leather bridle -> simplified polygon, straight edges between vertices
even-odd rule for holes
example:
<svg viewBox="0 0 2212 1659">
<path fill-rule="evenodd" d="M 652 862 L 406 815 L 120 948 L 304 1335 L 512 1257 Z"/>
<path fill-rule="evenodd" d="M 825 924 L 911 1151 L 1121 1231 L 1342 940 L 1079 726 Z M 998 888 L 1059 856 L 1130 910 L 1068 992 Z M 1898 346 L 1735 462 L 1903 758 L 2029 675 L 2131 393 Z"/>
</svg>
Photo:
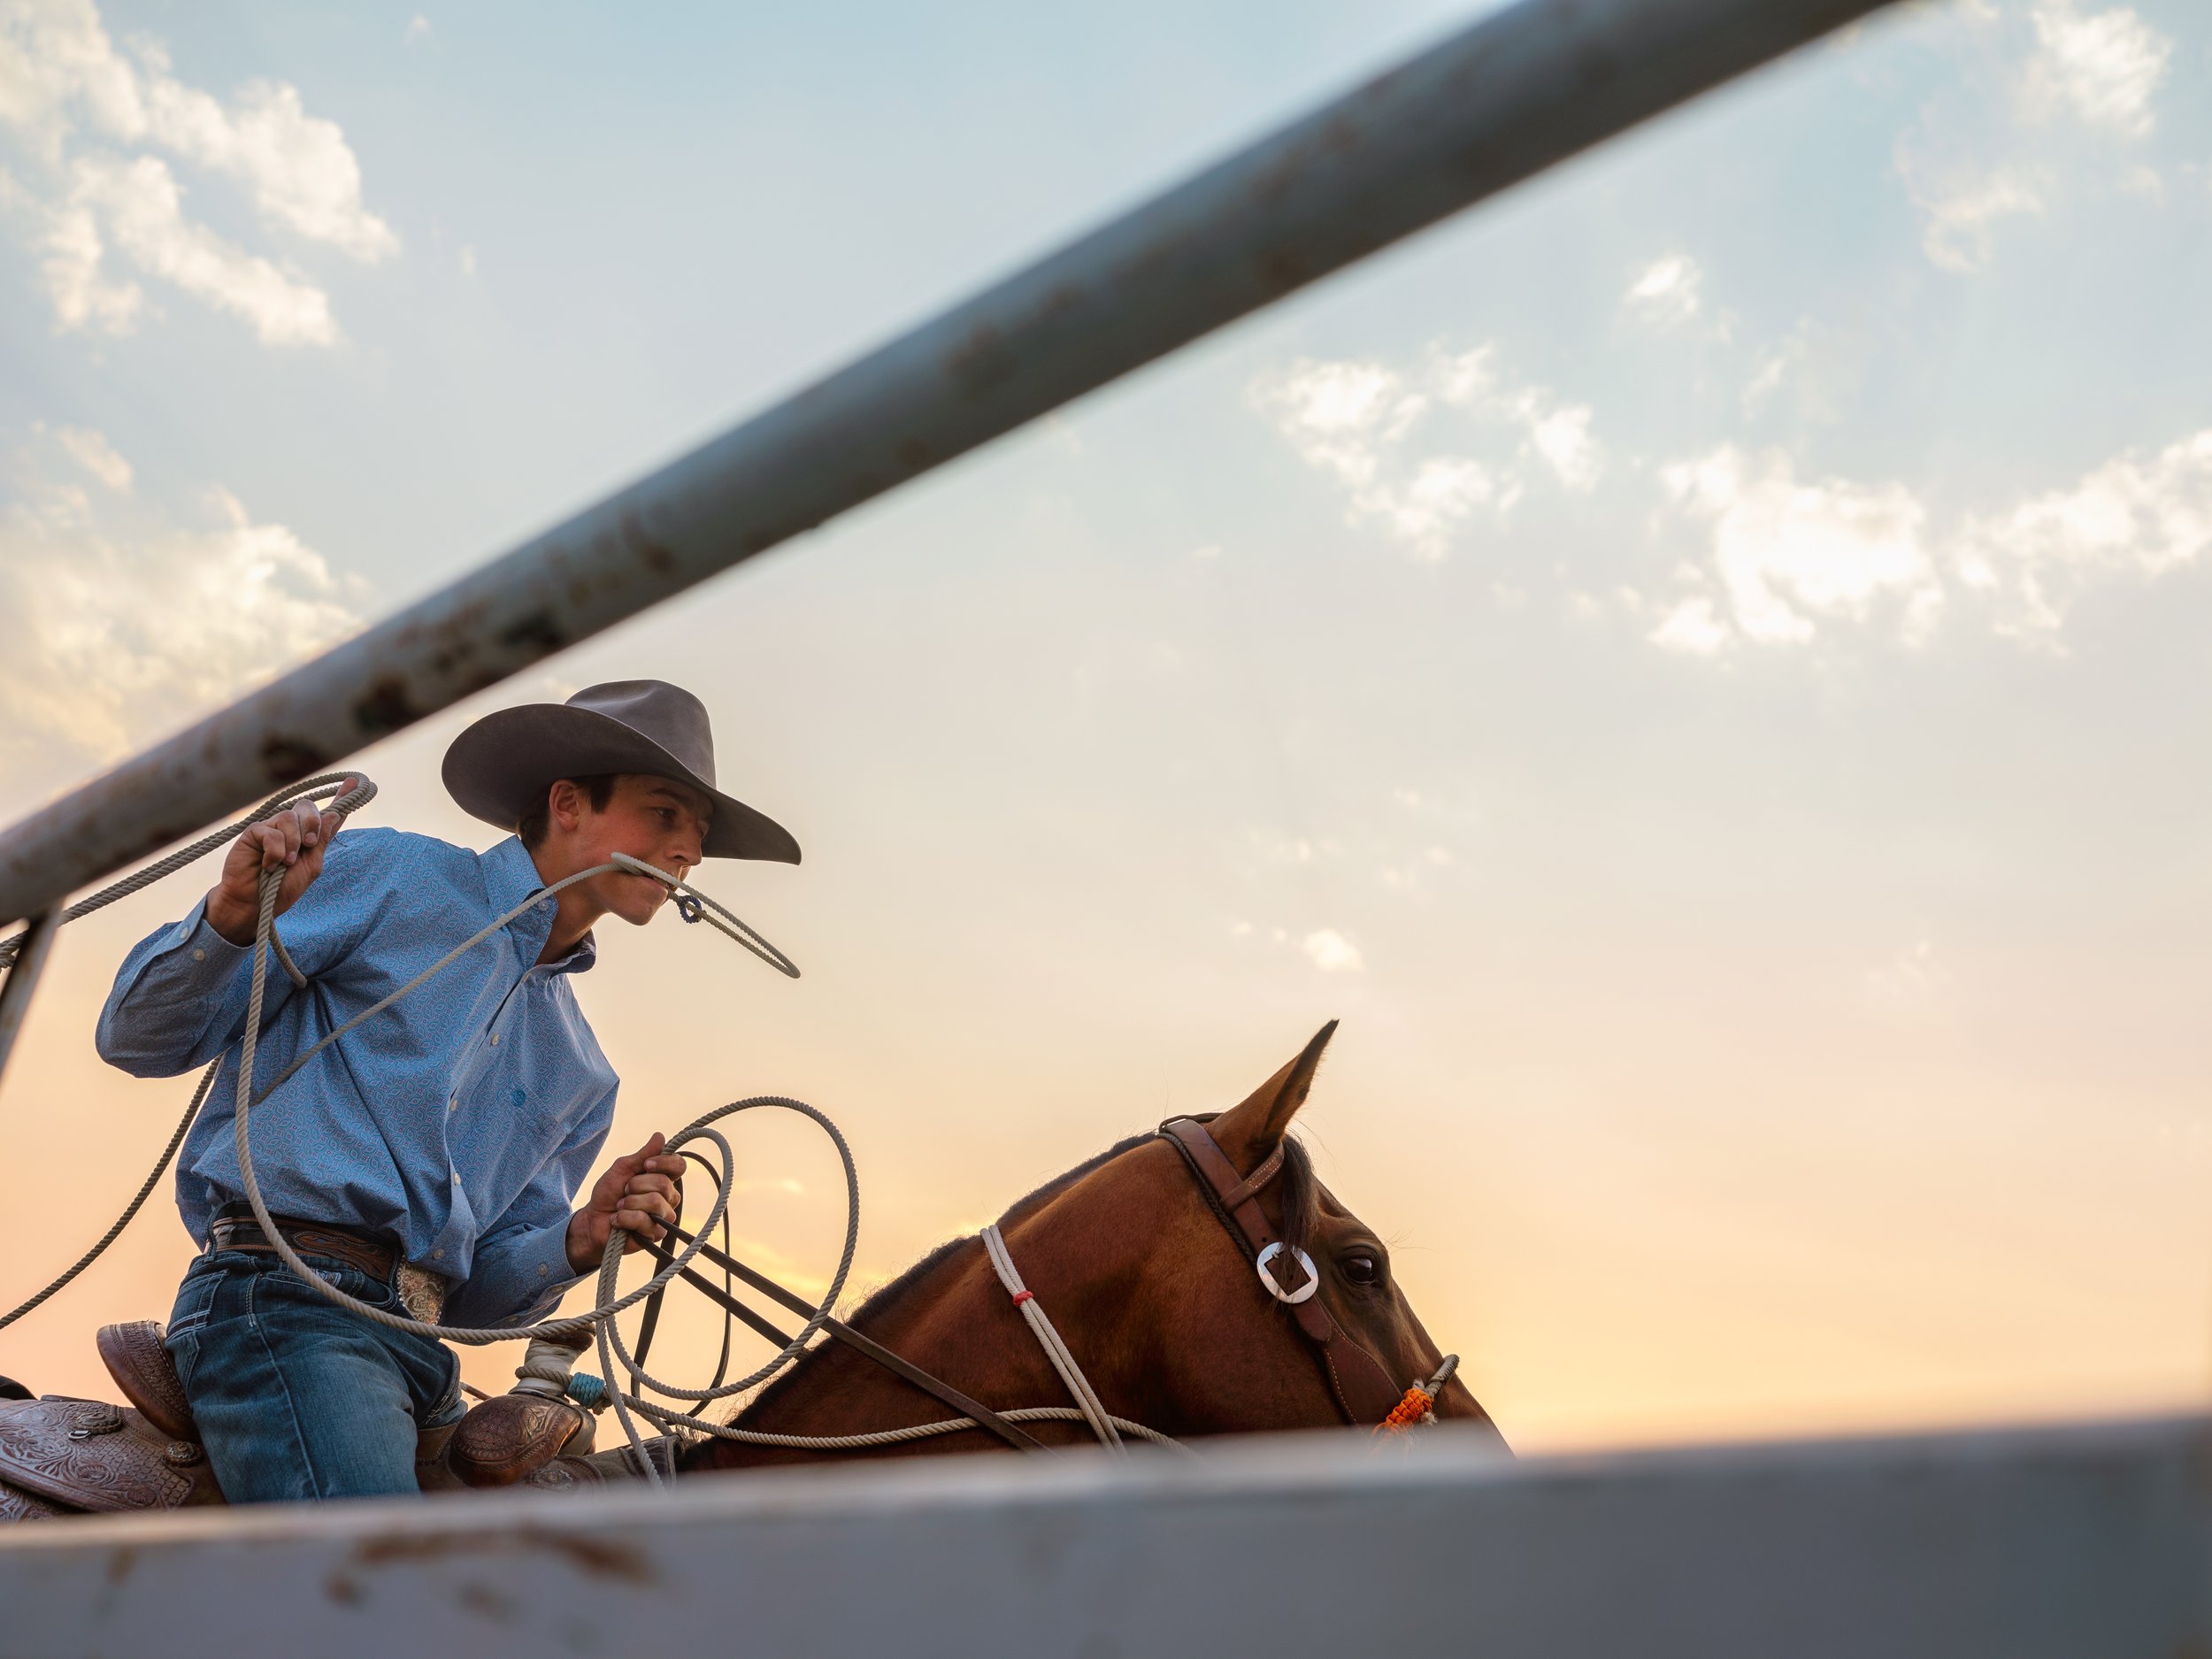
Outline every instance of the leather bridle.
<svg viewBox="0 0 2212 1659">
<path fill-rule="evenodd" d="M 1268 1294 L 1288 1308 L 1314 1355 L 1336 1409 L 1348 1425 L 1390 1429 L 1428 1419 L 1428 1408 L 1457 1366 L 1453 1355 L 1426 1384 L 1398 1385 L 1383 1362 L 1340 1325 L 1318 1299 L 1318 1271 L 1310 1255 L 1280 1239 L 1256 1199 L 1281 1171 L 1286 1156 L 1281 1144 L 1247 1177 L 1240 1173 L 1205 1125 L 1217 1114 L 1170 1119 L 1155 1133 L 1177 1148 L 1198 1181 L 1201 1194 L 1243 1254 Z M 832 1317 L 820 1321 L 826 1332 L 1020 1450 L 1046 1449 L 1021 1426 Z M 701 1243 L 700 1255 L 798 1314 L 814 1312 L 805 1301 L 710 1243 Z M 680 1276 L 767 1340 L 783 1345 L 789 1338 L 693 1268 Z M 661 1298 L 650 1299 L 637 1348 L 641 1361 L 649 1346 Z M 669 1245 L 663 1241 L 645 1247 L 665 1262 L 672 1258 Z M 668 1232 L 685 1243 L 696 1242 L 681 1226 L 664 1223 Z M 1033 1300 L 1027 1289 L 1018 1289 L 1016 1302 Z"/>
<path fill-rule="evenodd" d="M 1336 1407 L 1350 1425 L 1377 1426 L 1386 1421 L 1406 1398 L 1407 1387 L 1394 1380 L 1385 1363 L 1340 1325 L 1319 1300 L 1317 1269 L 1304 1251 L 1284 1244 L 1256 1199 L 1280 1172 L 1285 1155 L 1282 1143 L 1248 1176 L 1241 1175 L 1207 1128 L 1210 1114 L 1201 1118 L 1181 1117 L 1162 1123 L 1156 1133 L 1178 1149 L 1195 1177 L 1207 1202 L 1256 1271 L 1264 1290 L 1290 1310 L 1316 1357 Z"/>
</svg>

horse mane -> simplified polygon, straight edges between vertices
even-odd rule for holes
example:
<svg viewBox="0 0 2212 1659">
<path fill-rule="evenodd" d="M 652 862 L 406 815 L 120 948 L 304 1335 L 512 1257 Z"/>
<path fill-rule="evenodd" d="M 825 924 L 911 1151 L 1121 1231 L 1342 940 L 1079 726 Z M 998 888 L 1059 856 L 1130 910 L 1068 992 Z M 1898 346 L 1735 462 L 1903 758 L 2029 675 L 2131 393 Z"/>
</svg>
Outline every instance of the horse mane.
<svg viewBox="0 0 2212 1659">
<path fill-rule="evenodd" d="M 1320 1186 L 1306 1148 L 1294 1136 L 1285 1136 L 1283 1165 L 1274 1185 L 1282 1208 L 1282 1237 L 1293 1248 L 1302 1248 L 1315 1233 L 1319 1215 Z M 863 1330 L 868 1318 L 896 1303 L 956 1250 L 975 1240 L 977 1234 L 963 1234 L 941 1242 L 895 1279 L 872 1292 L 846 1321 Z M 1125 1138 L 1025 1194 L 999 1217 L 1001 1226 L 1013 1224 L 1098 1169 L 1156 1137 L 1156 1132 L 1149 1131 Z M 793 1387 L 832 1344 L 818 1342 L 734 1411 L 728 1421 L 750 1409 L 768 1407 Z"/>
</svg>

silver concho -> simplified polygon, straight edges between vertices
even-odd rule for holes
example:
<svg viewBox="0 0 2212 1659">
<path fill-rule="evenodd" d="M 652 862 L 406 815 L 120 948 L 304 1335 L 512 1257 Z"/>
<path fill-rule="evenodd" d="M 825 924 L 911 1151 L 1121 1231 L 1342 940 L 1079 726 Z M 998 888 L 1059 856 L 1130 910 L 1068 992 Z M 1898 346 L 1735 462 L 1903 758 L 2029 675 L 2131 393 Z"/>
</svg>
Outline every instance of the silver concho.
<svg viewBox="0 0 2212 1659">
<path fill-rule="evenodd" d="M 1270 1263 L 1286 1248 L 1281 1241 L 1268 1245 L 1259 1252 L 1256 1263 L 1257 1274 L 1263 1285 L 1277 1301 L 1288 1304 L 1301 1303 L 1311 1298 L 1318 1289 L 1319 1277 L 1311 1257 L 1301 1248 L 1292 1248 L 1290 1253 L 1307 1275 L 1304 1283 L 1295 1292 L 1285 1292 L 1270 1271 Z"/>
</svg>

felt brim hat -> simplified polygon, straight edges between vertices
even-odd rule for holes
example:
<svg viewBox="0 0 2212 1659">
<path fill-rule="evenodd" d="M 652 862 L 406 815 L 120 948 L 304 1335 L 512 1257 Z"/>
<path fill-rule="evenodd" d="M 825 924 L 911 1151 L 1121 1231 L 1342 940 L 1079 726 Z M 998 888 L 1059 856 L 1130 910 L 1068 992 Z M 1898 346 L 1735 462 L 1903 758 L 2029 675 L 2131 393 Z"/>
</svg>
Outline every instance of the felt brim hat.
<svg viewBox="0 0 2212 1659">
<path fill-rule="evenodd" d="M 590 686 L 562 703 L 526 704 L 495 711 L 472 723 L 450 745 L 442 762 L 442 779 L 455 801 L 472 816 L 511 832 L 557 780 L 607 773 L 641 773 L 681 781 L 711 796 L 714 810 L 703 850 L 705 856 L 800 863 L 802 852 L 793 836 L 772 818 L 716 787 L 712 738 L 706 709 L 694 695 L 664 681 L 635 680 Z"/>
</svg>

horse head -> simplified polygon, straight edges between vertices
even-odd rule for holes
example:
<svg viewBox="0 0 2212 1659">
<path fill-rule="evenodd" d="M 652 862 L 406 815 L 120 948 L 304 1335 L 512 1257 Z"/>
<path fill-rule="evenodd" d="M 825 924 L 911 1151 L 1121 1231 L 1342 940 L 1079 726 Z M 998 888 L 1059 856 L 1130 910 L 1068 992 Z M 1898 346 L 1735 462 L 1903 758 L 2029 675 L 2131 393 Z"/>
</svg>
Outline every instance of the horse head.
<svg viewBox="0 0 2212 1659">
<path fill-rule="evenodd" d="M 1121 1253 L 1117 1238 L 1138 1241 L 1114 1284 L 1095 1288 L 1079 1305 L 1118 1298 L 1136 1320 L 1123 1334 L 1121 1382 L 1141 1404 L 1131 1416 L 1178 1436 L 1373 1424 L 1411 1387 L 1432 1379 L 1444 1360 L 1408 1301 L 1379 1233 L 1323 1187 L 1293 1128 L 1335 1028 L 1333 1021 L 1236 1107 L 1204 1120 L 1205 1131 L 1240 1183 L 1256 1176 L 1263 1184 L 1250 1196 L 1282 1249 L 1262 1272 L 1250 1240 L 1200 1168 L 1163 1133 L 1109 1159 L 1036 1211 L 1018 1210 L 1003 1231 L 1018 1261 L 1026 1244 L 1057 1265 L 1088 1248 L 1103 1258 Z M 1433 1404 L 1439 1418 L 1490 1422 L 1466 1385 L 1453 1376 Z M 1319 1283 L 1306 1293 L 1307 1263 Z"/>
<path fill-rule="evenodd" d="M 997 1225 L 1014 1264 L 1110 1412 L 1176 1437 L 1375 1425 L 1409 1387 L 1429 1382 L 1444 1361 L 1405 1297 L 1380 1236 L 1319 1183 L 1305 1149 L 1290 1133 L 1335 1028 L 1333 1021 L 1239 1105 L 1203 1121 L 1231 1192 L 1256 1175 L 1264 1182 L 1248 1195 L 1283 1250 L 1264 1276 L 1235 1211 L 1164 1132 L 1127 1140 L 1019 1201 Z M 996 1409 L 1067 1404 L 1068 1394 L 974 1237 L 949 1242 L 862 1306 L 850 1323 L 915 1363 Z M 787 1435 L 850 1434 L 942 1417 L 942 1409 L 843 1348 L 827 1348 L 802 1361 L 735 1418 L 737 1427 Z M 1466 1385 L 1453 1376 L 1436 1395 L 1434 1415 L 1495 1429 Z M 720 1468 L 789 1461 L 804 1454 L 719 1442 L 710 1456 Z M 887 1451 L 982 1450 L 997 1443 L 972 1431 Z M 1080 1425 L 1031 1424 L 1041 1439 L 1067 1442 L 1088 1437 Z M 1305 1271 L 1291 1262 L 1310 1263 L 1318 1285 L 1303 1295 Z"/>
</svg>

